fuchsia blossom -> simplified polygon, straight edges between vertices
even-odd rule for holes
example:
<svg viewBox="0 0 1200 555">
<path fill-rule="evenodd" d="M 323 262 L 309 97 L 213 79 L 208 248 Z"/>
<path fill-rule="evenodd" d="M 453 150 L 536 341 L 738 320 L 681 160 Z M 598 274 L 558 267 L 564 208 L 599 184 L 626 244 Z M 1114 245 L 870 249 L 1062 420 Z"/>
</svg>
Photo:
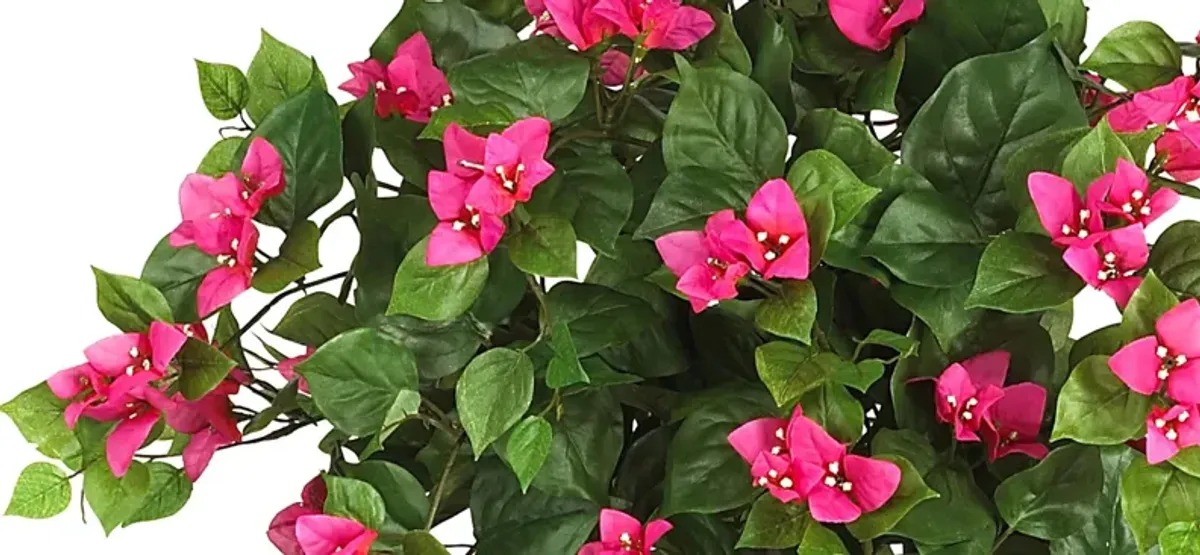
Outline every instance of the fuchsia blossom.
<svg viewBox="0 0 1200 555">
<path fill-rule="evenodd" d="M 281 376 L 290 382 L 295 379 L 298 380 L 298 390 L 305 393 L 309 392 L 308 384 L 305 378 L 299 375 L 296 371 L 297 366 L 308 359 L 315 351 L 313 347 L 308 347 L 304 355 L 288 358 L 277 363 L 277 369 Z"/>
<path fill-rule="evenodd" d="M 201 282 L 197 295 L 197 308 L 201 317 L 205 317 L 231 302 L 242 293 L 250 289 L 253 277 L 255 258 L 259 237 L 259 233 L 253 221 L 249 218 L 241 220 L 241 234 L 230 240 L 224 248 L 215 253 L 219 266 L 207 273 Z"/>
<path fill-rule="evenodd" d="M 988 448 L 989 461 L 993 462 L 1012 453 L 1022 453 L 1039 460 L 1044 458 L 1048 453 L 1048 448 L 1038 441 L 1047 397 L 1046 388 L 1031 382 L 1027 382 L 1014 385 L 1003 389 L 1003 396 L 984 415 L 984 424 L 979 430 Z"/>
<path fill-rule="evenodd" d="M 935 402 L 938 419 L 943 422 L 953 424 L 955 440 L 966 442 L 980 442 L 978 434 L 988 412 L 1004 395 L 1003 385 L 1011 356 L 1002 350 L 978 355 L 962 362 L 951 364 L 935 381 Z"/>
<path fill-rule="evenodd" d="M 1197 404 L 1190 405 L 1176 405 L 1168 410 L 1160 407 L 1154 407 L 1147 419 L 1146 453 L 1149 464 L 1158 464 L 1174 457 L 1180 450 L 1193 446 L 1200 445 L 1200 421 Z"/>
<path fill-rule="evenodd" d="M 527 8 L 539 21 L 539 30 L 545 25 L 549 26 L 551 20 L 554 32 L 549 34 L 562 37 L 580 50 L 586 50 L 618 32 L 616 24 L 601 15 L 598 8 L 601 0 L 544 0 L 540 3 L 536 0 L 532 0 L 526 3 Z M 545 9 L 537 14 L 533 11 L 540 7 Z M 546 18 L 545 14 L 549 14 L 549 21 L 542 23 Z"/>
<path fill-rule="evenodd" d="M 1164 171 L 1176 179 L 1186 182 L 1200 180 L 1200 123 L 1180 120 L 1177 124 L 1180 130 L 1168 129 L 1155 143 L 1156 153 L 1167 156 Z"/>
<path fill-rule="evenodd" d="M 265 201 L 282 193 L 286 186 L 282 158 L 276 149 L 263 137 L 255 137 L 251 141 L 240 169 L 242 190 L 240 195 L 249 208 L 252 215 L 260 211 Z"/>
<path fill-rule="evenodd" d="M 273 519 L 268 529 L 267 535 L 272 544 L 284 555 L 307 555 L 297 537 L 297 522 L 300 517 L 323 514 L 325 504 L 327 496 L 327 487 L 322 476 L 317 476 L 308 482 L 303 489 L 301 502 L 292 504 L 277 514 Z"/>
<path fill-rule="evenodd" d="M 1123 309 L 1142 282 L 1142 278 L 1135 275 L 1147 264 L 1149 257 L 1149 249 L 1142 224 L 1137 224 L 1107 232 L 1093 244 L 1078 244 L 1067 249 L 1063 257 L 1068 266 L 1090 286 L 1103 291 Z"/>
<path fill-rule="evenodd" d="M 180 189 L 179 198 L 182 222 L 169 236 L 171 246 L 178 248 L 194 244 L 201 251 L 214 256 L 220 253 L 230 242 L 241 234 L 243 220 L 255 213 L 242 197 L 242 181 L 235 175 L 229 172 L 219 179 L 199 174 L 192 174 L 186 177 Z"/>
<path fill-rule="evenodd" d="M 429 43 L 423 33 L 417 32 L 398 47 L 392 60 L 386 67 L 375 59 L 351 64 L 349 68 L 353 77 L 338 87 L 360 99 L 367 96 L 369 91 L 375 90 L 376 113 L 381 119 L 397 114 L 416 123 L 427 123 L 433 112 L 452 103 L 453 97 L 448 82 L 443 72 L 435 66 Z"/>
<path fill-rule="evenodd" d="M 233 405 L 230 397 L 238 393 L 240 385 L 235 378 L 225 380 L 216 388 L 197 401 L 188 401 L 179 393 L 173 399 L 175 406 L 167 414 L 167 424 L 179 433 L 192 435 L 182 454 L 185 471 L 190 480 L 194 482 L 200 478 L 217 450 L 223 446 L 238 443 L 243 439 L 232 411 Z"/>
<path fill-rule="evenodd" d="M 810 271 L 810 248 L 806 221 L 793 191 L 784 179 L 775 179 L 767 182 L 756 192 L 750 201 L 745 214 L 746 223 L 734 220 L 720 232 L 720 241 L 748 261 L 753 269 L 768 280 L 776 277 L 801 280 L 807 279 Z"/>
<path fill-rule="evenodd" d="M 321 514 L 311 514 L 298 517 L 295 522 L 295 535 L 304 555 L 368 555 L 373 544 L 378 537 L 378 533 L 351 519 Z"/>
<path fill-rule="evenodd" d="M 1187 110 L 1194 109 L 1197 98 L 1200 98 L 1200 86 L 1190 77 L 1182 76 L 1165 85 L 1136 93 L 1131 101 L 1116 107 L 1108 113 L 1109 123 L 1116 132 L 1139 132 L 1152 125 L 1165 125 L 1170 123 Z"/>
<path fill-rule="evenodd" d="M 1104 202 L 1100 203 L 1100 207 L 1103 212 L 1117 215 L 1129 223 L 1136 223 L 1147 227 L 1179 202 L 1180 194 L 1163 187 L 1151 195 L 1148 176 L 1140 167 L 1124 159 L 1118 159 L 1115 173 L 1107 175 L 1108 193 Z"/>
<path fill-rule="evenodd" d="M 1132 390 L 1143 395 L 1154 395 L 1165 387 L 1166 394 L 1176 402 L 1188 404 L 1200 403 L 1200 302 L 1190 298 L 1161 316 L 1156 324 L 1156 335 L 1139 339 L 1125 346 L 1110 358 L 1109 365 L 1115 374 Z"/>
<path fill-rule="evenodd" d="M 724 210 L 713 215 L 709 218 L 704 231 L 679 231 L 662 236 L 655 241 L 657 249 L 669 269 L 680 278 L 676 285 L 677 289 L 688 297 L 694 312 L 698 313 L 715 305 L 720 301 L 737 297 L 737 282 L 749 273 L 750 267 L 739 259 L 734 252 L 721 243 L 722 230 L 737 221 L 733 210 Z"/>
<path fill-rule="evenodd" d="M 153 322 L 147 333 L 127 333 L 102 340 L 85 349 L 86 364 L 67 369 L 55 374 L 47 382 L 52 392 L 59 398 L 72 401 L 65 413 L 66 424 L 73 429 L 81 416 L 103 422 L 120 421 L 107 440 L 106 456 L 114 475 L 120 477 L 126 473 L 136 451 L 144 443 L 163 412 L 175 406 L 154 383 L 165 378 L 171 362 L 187 340 L 187 336 L 177 327 L 161 322 Z"/>
<path fill-rule="evenodd" d="M 601 510 L 599 521 L 600 541 L 588 543 L 581 548 L 577 555 L 650 555 L 654 550 L 653 546 L 664 536 L 674 528 L 668 521 L 660 519 L 651 521 L 644 526 L 635 518 L 621 511 L 606 508 Z"/>
<path fill-rule="evenodd" d="M 551 176 L 556 169 L 545 160 L 551 126 L 549 121 L 535 117 L 518 121 L 499 134 L 493 133 L 487 139 L 482 163 L 458 162 L 465 167 L 481 170 L 482 174 L 472 186 L 466 199 L 467 203 L 485 212 L 501 216 L 510 213 L 518 202 L 527 202 L 531 197 L 535 188 Z"/>
<path fill-rule="evenodd" d="M 1094 242 L 1098 234 L 1104 231 L 1104 225 L 1099 205 L 1107 193 L 1104 182 L 1100 180 L 1088 187 L 1086 199 L 1081 199 L 1074 186 L 1071 182 L 1059 176 L 1044 172 L 1033 172 L 1028 177 L 1028 189 L 1042 224 L 1056 245 L 1063 247 Z"/>
<path fill-rule="evenodd" d="M 762 418 L 745 423 L 728 435 L 728 442 L 751 467 L 751 474 L 754 486 L 766 488 L 769 494 L 784 503 L 802 501 L 804 488 L 798 488 L 792 470 L 792 463 L 786 439 L 786 431 L 790 421 L 778 418 Z M 796 406 L 792 416 L 793 420 L 803 417 L 801 406 Z"/>
<path fill-rule="evenodd" d="M 715 24 L 711 16 L 703 10 L 682 4 L 681 0 L 599 0 L 595 6 L 596 14 L 615 24 L 620 33 L 636 41 L 645 49 L 685 50 L 698 42 L 714 30 Z"/>
<path fill-rule="evenodd" d="M 925 7 L 925 0 L 829 0 L 830 13 L 839 29 L 851 42 L 876 51 L 882 51 L 890 45 L 897 29 L 916 20 L 923 14 Z"/>
<path fill-rule="evenodd" d="M 428 180 L 429 198 L 435 214 L 440 221 L 431 234 L 426 253 L 426 263 L 430 266 L 440 266 L 462 264 L 476 260 L 493 251 L 500 241 L 505 231 L 505 225 L 500 216 L 480 210 L 468 204 L 468 195 L 472 184 L 448 173 L 435 171 L 430 173 Z"/>
</svg>

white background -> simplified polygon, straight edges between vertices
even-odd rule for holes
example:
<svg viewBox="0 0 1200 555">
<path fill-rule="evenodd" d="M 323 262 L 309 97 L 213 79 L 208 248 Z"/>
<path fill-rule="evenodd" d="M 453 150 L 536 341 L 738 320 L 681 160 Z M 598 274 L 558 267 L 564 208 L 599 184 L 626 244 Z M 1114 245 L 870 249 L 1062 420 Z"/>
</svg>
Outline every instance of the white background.
<svg viewBox="0 0 1200 555">
<path fill-rule="evenodd" d="M 81 362 L 83 347 L 116 331 L 94 309 L 94 284 L 88 265 L 135 276 L 155 243 L 177 223 L 177 185 L 216 140 L 219 124 L 208 115 L 200 99 L 192 58 L 246 67 L 259 44 L 259 28 L 317 58 L 332 86 L 349 77 L 344 64 L 366 57 L 369 45 L 401 4 L 376 0 L 216 0 L 174 2 L 126 0 L 46 0 L 35 2 L 0 2 L 0 115 L 0 154 L 4 209 L 0 222 L 3 261 L 0 265 L 0 354 L 0 403 L 60 369 Z M 145 554 L 169 551 L 176 555 L 273 553 L 264 531 L 275 512 L 298 499 L 301 486 L 324 467 L 328 459 L 315 448 L 326 428 L 307 430 L 279 441 L 220 452 L 182 512 L 170 519 L 117 531 L 107 541 L 94 517 L 84 527 L 77 507 L 48 522 L 0 517 L 0 552 Z M 1129 19 L 1155 20 L 1179 40 L 1191 39 L 1200 28 L 1200 11 L 1192 0 L 1088 0 L 1092 15 L 1087 42 L 1094 45 L 1105 32 Z M 6 507 L 12 486 L 24 465 L 42 458 L 5 418 L 0 418 L 0 507 Z M 351 225 L 336 225 L 321 246 L 328 273 L 346 268 L 357 246 Z M 1116 309 L 1101 295 L 1085 294 L 1077 304 L 1077 335 L 1116 320 Z M 444 541 L 470 542 L 470 524 L 461 518 L 436 531 Z M 259 294 L 249 294 L 236 303 L 244 319 L 266 299 Z M 1171 217 L 1200 219 L 1200 205 L 1187 200 Z M 272 250 L 278 240 L 270 234 L 263 242 Z M 1155 235 L 1167 225 L 1163 221 L 1150 230 Z"/>
</svg>

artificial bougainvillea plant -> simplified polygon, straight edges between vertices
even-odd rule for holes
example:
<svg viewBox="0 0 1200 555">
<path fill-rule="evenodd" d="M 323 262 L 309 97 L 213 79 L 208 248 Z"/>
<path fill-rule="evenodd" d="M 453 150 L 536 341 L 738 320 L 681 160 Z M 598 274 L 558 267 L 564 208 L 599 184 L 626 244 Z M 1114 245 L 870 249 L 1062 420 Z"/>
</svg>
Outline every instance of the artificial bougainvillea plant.
<svg viewBox="0 0 1200 555">
<path fill-rule="evenodd" d="M 1200 222 L 1154 223 L 1198 190 L 1185 183 L 1200 178 L 1200 86 L 1192 69 L 1200 47 L 1145 21 L 1118 26 L 1082 59 L 1087 12 L 1082 0 L 754 0 L 735 3 L 669 0 L 409 0 L 376 40 L 365 61 L 336 60 L 340 79 L 330 82 L 314 60 L 268 35 L 245 73 L 231 65 L 197 62 L 203 103 L 218 120 L 235 120 L 180 188 L 180 222 L 151 254 L 139 279 L 95 270 L 98 306 L 117 334 L 82 349 L 81 365 L 57 372 L 1 408 L 51 462 L 34 462 L 19 477 L 7 514 L 42 519 L 66 510 L 76 485 L 106 531 L 172 515 L 182 508 L 207 466 L 223 449 L 273 440 L 324 421 L 333 428 L 319 445 L 330 462 L 277 516 L 259 515 L 270 542 L 286 555 L 449 553 L 429 530 L 451 516 L 470 511 L 477 555 L 642 555 L 910 553 L 933 554 L 1196 554 L 1200 535 Z M 1072 299 L 1087 287 L 1122 310 L 1122 322 L 1071 340 Z M 362 237 L 353 265 L 342 271 L 322 270 L 317 248 L 326 229 L 345 218 Z M 277 296 L 241 324 L 230 308 L 250 288 Z M 385 184 L 373 169 L 377 149 L 401 178 Z M 586 275 L 576 275 L 579 241 L 598 254 Z M 265 226 L 287 233 L 280 245 L 258 241 Z M 345 77 L 339 88 L 357 99 L 339 107 L 328 89 Z M 338 209 L 328 205 L 347 186 L 354 199 Z M 284 314 L 271 330 L 260 324 L 273 310 Z"/>
</svg>

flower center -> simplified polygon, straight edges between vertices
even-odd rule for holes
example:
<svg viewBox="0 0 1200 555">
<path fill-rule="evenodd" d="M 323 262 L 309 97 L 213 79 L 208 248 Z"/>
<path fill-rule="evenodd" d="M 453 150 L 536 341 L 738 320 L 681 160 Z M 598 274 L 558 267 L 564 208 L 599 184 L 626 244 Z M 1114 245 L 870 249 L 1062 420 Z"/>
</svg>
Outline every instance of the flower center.
<svg viewBox="0 0 1200 555">
<path fill-rule="evenodd" d="M 141 353 L 137 347 L 133 347 L 129 352 L 131 359 L 130 365 L 125 370 L 126 375 L 131 376 L 135 374 L 139 369 L 144 370 L 150 370 L 152 365 L 147 353 Z M 86 377 L 82 379 L 86 381 Z"/>
<path fill-rule="evenodd" d="M 1090 234 L 1088 227 L 1088 222 L 1091 218 L 1092 212 L 1086 208 L 1079 211 L 1078 220 L 1076 227 L 1072 227 L 1069 223 L 1064 223 L 1062 229 L 1062 236 L 1074 236 L 1080 239 L 1086 239 Z"/>
<path fill-rule="evenodd" d="M 471 206 L 467 204 L 464 208 L 464 215 L 459 219 L 452 222 L 452 227 L 454 231 L 462 231 L 468 227 L 476 231 L 480 229 L 481 223 L 481 215 Z"/>
<path fill-rule="evenodd" d="M 516 188 L 520 181 L 522 173 L 526 170 L 524 164 L 518 163 L 514 171 L 510 177 L 509 173 L 509 169 L 502 165 L 496 166 L 495 170 L 498 176 L 501 180 L 504 188 L 510 192 L 515 192 Z"/>
<path fill-rule="evenodd" d="M 842 469 L 839 462 L 833 462 L 828 465 L 826 474 L 823 481 L 826 486 L 838 489 L 845 493 L 851 492 L 853 488 L 853 484 L 844 477 L 841 472 Z"/>
<path fill-rule="evenodd" d="M 780 257 L 791 242 L 791 237 L 783 233 L 777 237 L 772 237 L 767 231 L 759 231 L 756 235 L 756 240 L 768 250 L 764 255 L 765 260 L 769 262 L 773 261 Z"/>
<path fill-rule="evenodd" d="M 965 421 L 969 422 L 975 419 L 976 415 L 973 411 L 979 403 L 976 397 L 969 397 L 966 402 L 962 405 L 961 410 L 958 405 L 957 398 L 953 395 L 946 396 L 946 401 L 950 406 L 958 411 L 959 418 Z"/>
<path fill-rule="evenodd" d="M 632 537 L 628 532 L 624 532 L 619 536 L 618 541 L 620 545 L 620 550 L 628 552 L 639 553 L 642 551 L 641 541 Z"/>
<path fill-rule="evenodd" d="M 1179 414 L 1177 418 L 1173 420 L 1166 420 L 1162 418 L 1158 418 L 1153 422 L 1156 428 L 1163 431 L 1164 435 L 1169 441 L 1176 442 L 1179 438 L 1179 434 L 1177 430 L 1177 425 L 1186 422 L 1190 417 L 1190 413 L 1185 411 Z"/>
<path fill-rule="evenodd" d="M 766 487 L 769 485 L 774 485 L 782 489 L 789 489 L 793 488 L 795 484 L 793 479 L 786 472 L 782 473 L 776 470 L 772 469 L 767 472 L 767 475 L 760 477 L 754 484 L 759 487 Z"/>
<path fill-rule="evenodd" d="M 1157 349 L 1156 354 L 1161 360 L 1160 368 L 1157 374 L 1157 378 L 1161 381 L 1166 381 L 1169 377 L 1172 371 L 1181 366 L 1187 364 L 1188 360 L 1187 356 L 1182 354 L 1173 355 L 1167 347 L 1160 345 Z"/>
<path fill-rule="evenodd" d="M 1118 258 L 1116 254 L 1111 252 L 1106 252 L 1103 257 L 1103 266 L 1098 272 L 1097 279 L 1102 282 L 1117 279 L 1121 277 L 1129 277 L 1135 274 L 1137 271 L 1128 271 L 1122 272 L 1118 267 Z"/>
<path fill-rule="evenodd" d="M 1139 215 L 1145 217 L 1151 216 L 1152 211 L 1144 192 L 1139 190 L 1135 190 L 1131 194 L 1130 202 L 1123 204 L 1121 208 L 1124 213 L 1131 215 Z"/>
</svg>

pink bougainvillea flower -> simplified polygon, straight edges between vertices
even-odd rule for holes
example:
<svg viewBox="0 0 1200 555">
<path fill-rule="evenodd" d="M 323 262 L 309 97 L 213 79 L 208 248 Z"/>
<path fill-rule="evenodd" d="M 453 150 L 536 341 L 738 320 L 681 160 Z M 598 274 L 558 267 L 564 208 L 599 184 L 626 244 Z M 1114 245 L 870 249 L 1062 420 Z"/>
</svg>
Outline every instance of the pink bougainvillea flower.
<svg viewBox="0 0 1200 555">
<path fill-rule="evenodd" d="M 1074 186 L 1071 182 L 1059 176 L 1044 172 L 1033 172 L 1028 177 L 1028 189 L 1042 224 L 1056 245 L 1063 247 L 1079 244 L 1089 244 L 1098 239 L 1098 235 L 1105 229 L 1100 211 L 1099 204 L 1107 193 L 1104 179 L 1090 185 L 1085 199 L 1081 199 Z"/>
<path fill-rule="evenodd" d="M 386 66 L 375 60 L 353 63 L 349 67 L 353 77 L 338 87 L 360 99 L 375 90 L 376 113 L 381 119 L 397 114 L 407 119 L 421 123 L 428 122 L 433 112 L 452 103 L 453 97 L 445 75 L 434 63 L 430 47 L 423 33 L 418 32 L 401 44 L 397 49 L 391 62 Z"/>
<path fill-rule="evenodd" d="M 426 253 L 426 264 L 430 266 L 442 266 L 462 264 L 476 260 L 493 251 L 500 241 L 505 231 L 505 224 L 498 215 L 481 211 L 468 203 L 468 194 L 472 187 L 469 182 L 447 172 L 431 171 L 428 177 L 428 192 L 433 211 L 440 221 L 431 233 Z"/>
<path fill-rule="evenodd" d="M 65 420 L 69 429 L 74 429 L 79 419 L 91 408 L 101 404 L 107 399 L 107 393 L 113 377 L 102 374 L 89 364 L 86 363 L 57 372 L 47 380 L 47 384 L 54 395 L 61 399 L 71 401 L 64 413 Z"/>
<path fill-rule="evenodd" d="M 953 425 L 955 438 L 959 441 L 968 442 L 980 441 L 978 434 L 987 411 L 1004 396 L 1001 386 L 1007 369 L 1007 357 L 1004 357 L 1003 372 L 997 373 L 995 361 L 1001 358 L 990 354 L 984 359 L 974 359 L 950 365 L 935 381 L 935 402 L 937 415 L 939 420 Z M 1000 383 L 995 380 L 998 374 Z"/>
<path fill-rule="evenodd" d="M 277 514 L 273 519 L 268 529 L 267 535 L 272 544 L 284 555 L 306 555 L 296 536 L 296 520 L 302 516 L 317 515 L 323 514 L 324 507 L 327 495 L 327 488 L 322 476 L 318 476 L 307 483 L 302 492 L 302 502 L 292 504 Z"/>
<path fill-rule="evenodd" d="M 656 247 L 665 264 L 679 279 L 676 285 L 677 289 L 688 297 L 694 312 L 698 313 L 717 304 L 722 300 L 737 298 L 737 282 L 750 272 L 749 266 L 738 259 L 734 253 L 719 242 L 723 229 L 737 221 L 732 210 L 724 210 L 713 215 L 709 218 L 704 231 L 682 231 L 666 234 L 655 241 Z"/>
<path fill-rule="evenodd" d="M 720 238 L 721 242 L 749 261 L 751 267 L 765 278 L 807 279 L 810 271 L 810 248 L 806 221 L 793 191 L 784 179 L 775 179 L 767 182 L 753 195 L 746 211 L 746 224 L 736 221 L 723 228 Z"/>
<path fill-rule="evenodd" d="M 295 379 L 298 380 L 298 390 L 305 393 L 309 393 L 308 384 L 305 378 L 296 372 L 296 367 L 301 363 L 307 360 L 315 351 L 313 347 L 308 347 L 303 355 L 289 358 L 281 361 L 277 365 L 277 369 L 280 374 L 290 382 Z"/>
<path fill-rule="evenodd" d="M 1148 177 L 1140 167 L 1124 159 L 1118 159 L 1117 168 L 1110 181 L 1106 202 L 1100 204 L 1101 210 L 1107 213 L 1115 214 L 1131 223 L 1138 223 L 1147 227 L 1179 202 L 1181 196 L 1173 190 L 1162 188 L 1151 195 Z"/>
<path fill-rule="evenodd" d="M 167 424 L 178 432 L 193 436 L 183 452 L 183 459 L 185 471 L 191 481 L 199 480 L 218 448 L 240 442 L 242 437 L 232 410 L 233 405 L 230 396 L 237 394 L 241 386 L 235 379 L 226 379 L 213 390 L 197 401 L 188 401 L 179 393 L 172 398 L 176 406 L 167 414 Z"/>
<path fill-rule="evenodd" d="M 296 538 L 305 555 L 367 555 L 378 536 L 377 532 L 369 529 L 359 522 L 345 518 L 326 515 L 304 515 L 297 518 L 295 524 L 295 532 Z"/>
<path fill-rule="evenodd" d="M 917 20 L 925 11 L 925 0 L 829 0 L 830 13 L 841 32 L 852 42 L 866 48 L 877 51 L 882 51 L 890 45 L 895 31 L 904 25 Z"/>
<path fill-rule="evenodd" d="M 1196 405 L 1177 405 L 1168 410 L 1160 407 L 1154 407 L 1147 419 L 1146 452 L 1149 464 L 1158 464 L 1174 457 L 1180 450 L 1200 444 L 1200 414 Z"/>
<path fill-rule="evenodd" d="M 484 169 L 483 163 L 486 155 L 487 138 L 477 136 L 464 129 L 454 122 L 447 126 L 443 136 L 443 146 L 447 172 L 461 179 L 473 182 L 482 177 Z"/>
<path fill-rule="evenodd" d="M 201 317 L 205 317 L 231 302 L 242 293 L 250 289 L 253 277 L 255 258 L 259 236 L 257 228 L 252 220 L 246 218 L 242 223 L 241 234 L 236 238 L 231 240 L 221 252 L 217 254 L 217 260 L 220 265 L 206 274 L 198 288 L 197 301 L 198 311 Z"/>
<path fill-rule="evenodd" d="M 482 167 L 476 166 L 483 173 L 469 191 L 466 203 L 486 213 L 502 216 L 510 213 L 518 202 L 527 202 L 531 197 L 535 188 L 554 173 L 555 167 L 545 160 L 551 126 L 549 121 L 542 118 L 534 117 L 524 119 L 515 123 L 500 134 L 491 134 L 487 139 Z"/>
<path fill-rule="evenodd" d="M 163 414 L 174 409 L 174 403 L 159 389 L 149 382 L 154 380 L 153 372 L 140 372 L 132 375 L 123 376 L 114 381 L 109 391 L 109 400 L 106 406 L 97 407 L 98 412 L 120 412 L 121 416 L 120 421 L 109 435 L 106 442 L 106 459 L 114 475 L 122 478 L 127 471 L 137 450 L 144 444 Z"/>
<path fill-rule="evenodd" d="M 816 423 L 805 416 L 791 419 L 786 435 L 798 484 L 807 488 L 804 492 L 812 517 L 820 523 L 848 523 L 880 508 L 895 494 L 901 479 L 901 469 L 893 463 L 849 454 L 845 445 L 839 443 Z"/>
<path fill-rule="evenodd" d="M 1156 153 L 1167 156 L 1164 171 L 1172 177 L 1182 182 L 1192 182 L 1200 179 L 1200 123 L 1195 123 L 1179 120 L 1177 124 L 1181 130 L 1168 129 L 1155 143 Z"/>
<path fill-rule="evenodd" d="M 1112 356 L 1109 361 L 1109 366 L 1118 377 L 1135 392 L 1144 395 L 1154 395 L 1165 386 L 1167 395 L 1176 402 L 1188 404 L 1200 403 L 1200 303 L 1195 299 L 1189 299 L 1164 314 L 1156 323 L 1156 335 L 1142 338 L 1130 343 Z"/>
<path fill-rule="evenodd" d="M 798 473 L 793 469 L 791 456 L 788 450 L 786 430 L 789 426 L 789 421 L 777 418 L 761 418 L 743 424 L 728 435 L 728 442 L 751 467 L 751 474 L 754 486 L 766 488 L 771 495 L 784 503 L 790 503 L 803 499 L 803 493 L 812 484 L 800 484 Z M 802 408 L 798 405 L 793 412 L 792 419 L 803 417 Z"/>
<path fill-rule="evenodd" d="M 282 193 L 286 186 L 283 162 L 279 153 L 273 145 L 262 137 L 255 137 L 251 141 L 240 169 L 241 183 L 243 187 L 241 195 L 251 210 L 252 214 L 256 214 L 267 200 Z"/>
<path fill-rule="evenodd" d="M 644 49 L 684 50 L 694 45 L 714 30 L 716 24 L 708 13 L 695 7 L 683 5 L 681 0 L 599 0 L 595 7 L 596 13 L 616 26 L 619 32 L 632 39 L 639 40 Z"/>
<path fill-rule="evenodd" d="M 558 34 L 580 50 L 586 50 L 618 32 L 616 25 L 598 13 L 598 0 L 543 0 L 543 6 L 548 13 Z"/>
<path fill-rule="evenodd" d="M 1048 455 L 1048 448 L 1038 440 L 1047 397 L 1046 389 L 1029 381 L 1004 388 L 1002 397 L 984 415 L 984 425 L 980 428 L 980 432 L 988 449 L 989 462 L 993 462 L 1012 453 L 1022 453 L 1039 460 Z"/>
<path fill-rule="evenodd" d="M 1192 77 L 1182 76 L 1167 84 L 1134 94 L 1132 100 L 1115 107 L 1107 115 L 1110 125 L 1115 131 L 1126 133 L 1141 131 L 1152 125 L 1165 125 L 1170 123 L 1186 110 L 1194 106 L 1193 89 L 1196 85 Z"/>
<path fill-rule="evenodd" d="M 661 519 L 650 521 L 643 527 L 642 523 L 635 518 L 621 511 L 606 508 L 601 510 L 599 521 L 600 541 L 588 543 L 581 548 L 577 555 L 650 555 L 654 550 L 654 545 L 674 527 L 669 522 Z"/>
<path fill-rule="evenodd" d="M 525 0 L 524 3 L 527 11 L 534 19 L 535 27 L 534 34 L 544 34 L 561 38 L 562 35 L 547 8 L 544 0 Z"/>
<path fill-rule="evenodd" d="M 179 199 L 182 222 L 169 236 L 171 246 L 178 248 L 194 244 L 199 250 L 214 256 L 220 254 L 241 232 L 243 219 L 254 215 L 256 211 L 242 198 L 243 186 L 241 180 L 233 174 L 227 174 L 218 179 L 199 174 L 190 174 L 180 187 Z"/>
<path fill-rule="evenodd" d="M 1130 299 L 1134 291 L 1140 286 L 1142 279 L 1135 274 L 1147 265 L 1149 257 L 1149 249 L 1142 224 L 1136 224 L 1108 232 L 1094 244 L 1080 244 L 1069 247 L 1062 257 L 1067 265 L 1091 287 L 1102 290 L 1123 309 Z"/>
<path fill-rule="evenodd" d="M 602 84 L 611 87 L 619 87 L 623 85 L 630 65 L 632 61 L 629 55 L 617 49 L 611 49 L 602 54 L 599 61 L 600 67 L 603 72 L 601 79 Z M 634 70 L 633 78 L 638 79 L 648 74 L 643 68 L 639 67 Z"/>
</svg>

